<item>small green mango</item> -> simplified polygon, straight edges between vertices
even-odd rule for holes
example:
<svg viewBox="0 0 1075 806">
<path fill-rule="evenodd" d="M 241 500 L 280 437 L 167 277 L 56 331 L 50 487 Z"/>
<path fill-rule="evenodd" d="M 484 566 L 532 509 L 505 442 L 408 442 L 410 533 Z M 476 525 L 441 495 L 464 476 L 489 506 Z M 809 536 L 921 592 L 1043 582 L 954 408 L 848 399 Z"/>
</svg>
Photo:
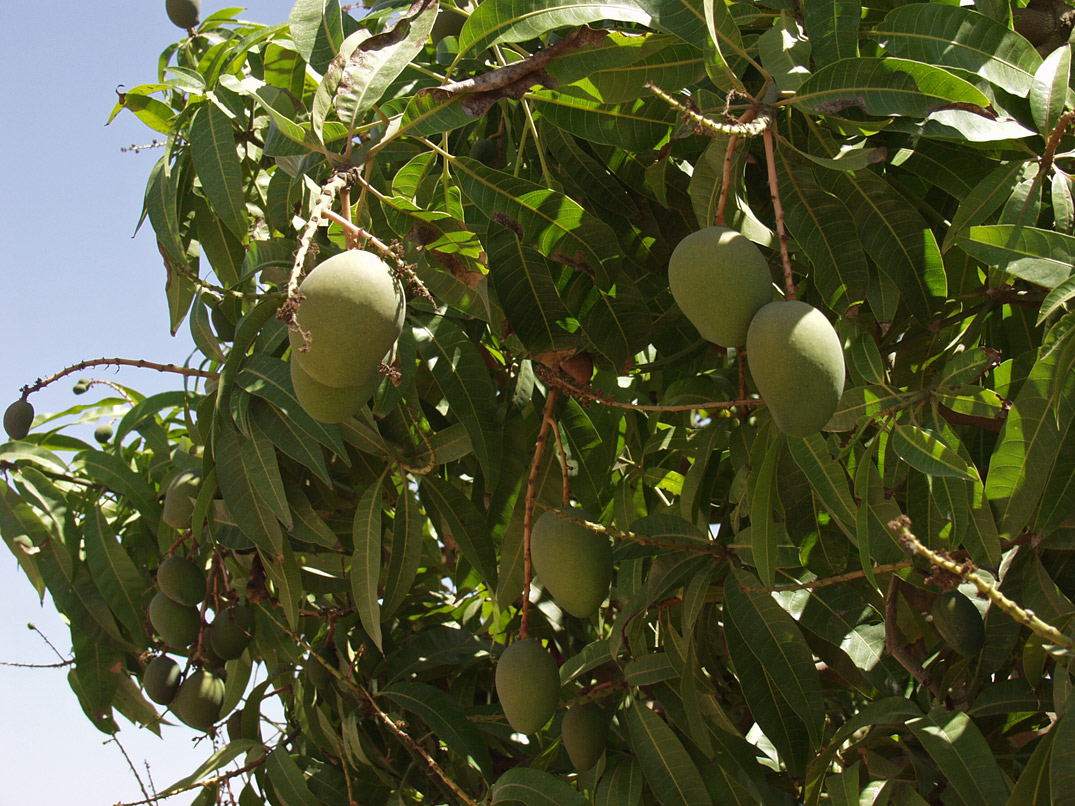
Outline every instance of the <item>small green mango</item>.
<svg viewBox="0 0 1075 806">
<path fill-rule="evenodd" d="M 166 654 L 161 654 L 156 657 L 148 664 L 142 677 L 143 688 L 147 696 L 155 703 L 166 706 L 170 704 L 175 697 L 180 685 L 181 666 Z"/>
<path fill-rule="evenodd" d="M 335 387 L 320 383 L 308 374 L 293 354 L 289 363 L 292 382 L 296 398 L 303 410 L 317 421 L 332 424 L 342 422 L 355 415 L 376 390 L 380 382 L 379 369 L 375 368 L 368 379 L 356 386 Z"/>
<path fill-rule="evenodd" d="M 184 29 L 191 29 L 198 25 L 200 14 L 200 0 L 166 0 L 166 9 L 169 19 L 177 26 Z"/>
<path fill-rule="evenodd" d="M 191 525 L 191 520 L 201 481 L 201 473 L 194 470 L 184 470 L 175 476 L 166 489 L 163 504 L 162 519 L 167 525 L 177 529 L 189 529 Z"/>
<path fill-rule="evenodd" d="M 13 403 L 6 409 L 3 420 L 5 431 L 12 440 L 22 440 L 28 435 L 34 416 L 34 407 L 25 399 L 19 399 Z"/>
<path fill-rule="evenodd" d="M 572 706 L 564 716 L 561 726 L 561 733 L 564 746 L 573 765 L 577 771 L 582 772 L 590 769 L 598 762 L 606 747 L 608 724 L 604 709 L 593 703 L 585 703 Z"/>
<path fill-rule="evenodd" d="M 171 706 L 171 710 L 182 722 L 195 729 L 208 732 L 219 719 L 225 692 L 225 683 L 220 677 L 204 669 L 199 669 L 183 681 Z"/>
<path fill-rule="evenodd" d="M 217 615 L 213 622 L 207 629 L 207 637 L 214 652 L 224 661 L 238 659 L 252 640 L 255 621 L 253 613 L 248 607 L 236 606 Z"/>
<path fill-rule="evenodd" d="M 937 596 L 931 608 L 933 623 L 943 640 L 959 654 L 967 657 L 975 655 L 981 650 L 985 642 L 985 628 L 981 614 L 969 598 L 957 590 L 950 590 Z"/>
<path fill-rule="evenodd" d="M 747 361 L 756 386 L 777 427 L 792 437 L 806 437 L 822 429 L 835 413 L 844 389 L 845 365 L 842 344 L 833 327 L 821 311 L 806 303 L 794 300 L 772 302 L 761 308 L 751 321 L 747 336 Z"/>
<path fill-rule="evenodd" d="M 174 601 L 182 605 L 193 606 L 199 604 L 205 597 L 207 591 L 205 574 L 197 564 L 184 557 L 173 556 L 165 559 L 157 569 L 157 582 L 162 592 Z"/>
<path fill-rule="evenodd" d="M 79 395 L 86 393 L 89 388 L 89 380 L 81 377 L 73 386 L 72 390 L 74 394 Z"/>
<path fill-rule="evenodd" d="M 106 422 L 105 423 L 101 423 L 95 428 L 94 435 L 95 440 L 100 444 L 105 445 L 111 440 L 114 432 L 112 425 Z"/>
<path fill-rule="evenodd" d="M 559 673 L 555 662 L 540 642 L 530 638 L 518 640 L 505 649 L 497 664 L 495 672 L 495 686 L 498 698 L 510 725 L 517 733 L 530 734 L 542 728 L 552 717 L 559 699 L 560 689 Z"/>
<path fill-rule="evenodd" d="M 543 512 L 534 525 L 531 537 L 531 556 L 535 573 L 560 607 L 569 613 L 581 618 L 590 618 L 607 596 L 612 578 L 612 549 L 607 537 L 561 518 L 553 510 Z M 589 520 L 588 516 L 580 510 L 566 509 L 566 513 Z"/>
<path fill-rule="evenodd" d="M 336 679 L 328 667 L 339 669 L 338 655 L 335 648 L 331 645 L 325 645 L 316 651 L 317 659 L 312 656 L 308 657 L 305 666 L 307 678 L 311 685 L 323 696 L 327 696 L 331 693 L 334 680 Z"/>
<path fill-rule="evenodd" d="M 376 373 L 382 357 L 390 350 L 401 332 L 406 309 L 402 285 L 385 262 L 372 253 L 360 250 L 349 250 L 324 260 L 306 276 L 298 288 L 304 297 L 296 315 L 297 324 L 310 336 L 309 350 L 303 352 L 303 334 L 293 331 L 289 333 L 293 359 L 313 380 L 330 387 L 361 387 Z"/>
<path fill-rule="evenodd" d="M 702 336 L 709 341 L 725 347 L 739 347 L 746 341 L 748 328 L 756 312 L 773 299 L 773 284 L 768 262 L 756 245 L 738 232 L 725 226 L 710 226 L 690 234 L 679 242 L 670 256 L 668 274 L 669 286 L 676 303 Z"/>
<path fill-rule="evenodd" d="M 213 307 L 211 311 L 211 322 L 219 340 L 226 343 L 234 340 L 236 325 L 223 310 L 224 302 L 222 302 Z"/>
<path fill-rule="evenodd" d="M 167 645 L 176 649 L 187 647 L 197 639 L 201 625 L 201 616 L 195 607 L 179 604 L 160 591 L 150 601 L 149 612 L 149 619 L 155 631 Z"/>
</svg>

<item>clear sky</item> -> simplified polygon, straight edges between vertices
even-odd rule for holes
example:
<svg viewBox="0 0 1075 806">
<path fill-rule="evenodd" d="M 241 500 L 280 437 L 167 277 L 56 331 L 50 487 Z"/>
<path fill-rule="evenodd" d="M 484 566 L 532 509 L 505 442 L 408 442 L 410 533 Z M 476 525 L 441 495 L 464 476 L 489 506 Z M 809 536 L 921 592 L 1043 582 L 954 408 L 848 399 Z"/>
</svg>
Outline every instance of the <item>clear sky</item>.
<svg viewBox="0 0 1075 806">
<path fill-rule="evenodd" d="M 0 409 L 17 398 L 19 387 L 85 359 L 116 356 L 182 363 L 193 349 L 188 330 L 170 337 L 164 293 L 165 272 L 148 223 L 131 239 L 141 208 L 147 174 L 161 152 L 120 153 L 120 147 L 151 142 L 155 134 L 125 111 L 108 127 L 103 126 L 116 100 L 115 87 L 155 82 L 159 52 L 184 34 L 167 20 L 164 0 L 114 0 L 92 3 L 64 0 L 59 3 L 1 2 L 0 25 L 6 33 L 0 55 L 0 101 L 4 110 L 0 141 L 5 167 L 0 193 L 0 238 L 5 246 L 0 265 L 4 344 L 0 359 Z M 119 749 L 85 719 L 61 669 L 0 668 L 0 806 L 68 804 L 106 806 L 143 797 Z M 53 663 L 58 658 L 26 624 L 33 621 L 62 653 L 70 652 L 69 632 L 47 599 L 43 608 L 5 547 L 0 547 L 0 662 Z M 118 717 L 121 741 L 144 778 L 147 763 L 159 790 L 191 771 L 209 755 L 208 741 L 193 745 L 199 734 L 182 726 L 164 729 L 164 741 Z M 72 377 L 31 397 L 37 412 L 57 411 L 106 396 L 97 385 L 81 398 L 71 394 Z M 175 387 L 175 379 L 148 370 L 97 370 L 84 374 L 116 381 L 147 393 Z M 287 20 L 291 0 L 249 0 L 242 18 L 270 24 Z M 203 16 L 226 5 L 204 1 Z M 168 803 L 189 804 L 194 793 L 176 797 Z"/>
</svg>

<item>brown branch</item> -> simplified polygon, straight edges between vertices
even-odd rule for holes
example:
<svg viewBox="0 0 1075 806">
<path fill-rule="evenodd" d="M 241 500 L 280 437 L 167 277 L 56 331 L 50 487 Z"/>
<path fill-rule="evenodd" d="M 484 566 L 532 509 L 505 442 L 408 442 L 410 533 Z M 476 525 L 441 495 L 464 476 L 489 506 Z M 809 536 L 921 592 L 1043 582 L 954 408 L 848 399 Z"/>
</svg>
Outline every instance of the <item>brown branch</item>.
<svg viewBox="0 0 1075 806">
<path fill-rule="evenodd" d="M 773 131 L 774 123 L 772 127 L 766 129 L 763 137 L 765 149 L 768 177 L 771 197 L 775 214 L 775 219 L 783 267 L 786 300 L 796 300 L 796 294 L 785 226 L 784 215 L 780 198 L 776 167 Z"/>
<path fill-rule="evenodd" d="M 1075 111 L 1067 111 L 1061 115 L 1049 138 L 1046 148 L 1043 154 L 1038 173 L 1035 179 L 1035 183 L 1041 178 L 1045 176 L 1051 168 L 1063 135 L 1066 131 L 1075 121 Z"/>
<path fill-rule="evenodd" d="M 157 803 L 164 799 L 196 789 L 217 786 L 257 768 L 266 763 L 273 750 L 269 750 L 261 757 L 225 774 L 193 783 L 171 792 L 136 801 L 118 803 L 114 806 L 144 806 Z"/>
<path fill-rule="evenodd" d="M 591 388 L 580 389 L 541 365 L 534 363 L 535 373 L 544 381 L 573 397 L 588 402 L 594 402 L 616 408 L 640 411 L 669 412 L 678 412 L 705 409 L 727 409 L 751 406 L 760 406 L 765 405 L 762 399 L 748 399 L 733 401 L 706 401 L 700 403 L 665 405 L 624 403 L 613 399 L 606 393 Z"/>
<path fill-rule="evenodd" d="M 553 420 L 552 426 L 552 430 L 554 434 L 561 467 L 562 485 L 562 505 L 567 508 L 570 504 L 570 488 L 567 458 L 557 421 Z"/>
<path fill-rule="evenodd" d="M 379 708 L 373 697 L 366 688 L 356 683 L 356 688 L 365 699 L 369 707 L 384 724 L 409 748 L 420 755 L 435 775 L 467 806 L 478 806 L 477 802 L 470 798 L 462 788 L 444 772 L 434 759 L 406 732 L 393 720 Z"/>
<path fill-rule="evenodd" d="M 952 424 L 969 426 L 988 431 L 999 433 L 1002 429 L 1011 406 L 1011 401 L 1005 401 L 1005 405 L 1002 406 L 995 417 L 987 417 L 963 414 L 955 411 L 941 403 L 937 402 L 937 408 L 943 419 Z"/>
<path fill-rule="evenodd" d="M 985 597 L 1015 620 L 1031 629 L 1034 633 L 1071 653 L 1075 652 L 1075 641 L 1041 619 L 1032 611 L 1023 608 L 1000 592 L 996 585 L 987 581 L 975 573 L 978 567 L 969 561 L 960 563 L 923 545 L 910 530 L 911 522 L 907 516 L 902 515 L 888 524 L 904 549 L 911 556 L 919 555 L 926 558 L 933 566 L 973 584 L 981 596 Z"/>
<path fill-rule="evenodd" d="M 584 527 L 596 533 L 608 536 L 618 540 L 625 540 L 651 546 L 711 555 L 719 559 L 725 557 L 730 551 L 726 545 L 712 541 L 696 540 L 668 537 L 653 537 L 615 528 L 581 518 L 543 503 L 538 503 L 538 506 L 555 512 L 557 516 L 567 521 Z"/>
<path fill-rule="evenodd" d="M 943 696 L 939 685 L 932 675 L 927 671 L 916 661 L 899 641 L 897 620 L 899 587 L 901 580 L 899 576 L 892 575 L 886 597 L 885 630 L 885 643 L 886 651 L 891 655 L 911 674 L 923 685 L 929 689 L 937 700 L 942 700 Z"/>
<path fill-rule="evenodd" d="M 551 387 L 544 407 L 542 421 L 537 438 L 530 470 L 524 504 L 524 522 L 523 531 L 524 553 L 524 580 L 519 637 L 524 639 L 528 637 L 528 627 L 532 568 L 531 545 L 532 519 L 537 479 L 548 433 L 553 421 L 552 413 L 558 396 L 558 390 Z"/>
<path fill-rule="evenodd" d="M 76 662 L 74 658 L 57 663 L 49 664 L 28 664 L 13 662 L 4 662 L 0 661 L 0 666 L 16 668 L 46 669 L 53 668 L 62 668 L 70 666 Z"/>
<path fill-rule="evenodd" d="M 735 151 L 738 141 L 738 135 L 733 133 L 729 137 L 722 166 L 722 176 L 717 208 L 715 215 L 715 224 L 719 226 L 725 226 L 725 213 L 731 185 L 731 177 Z M 751 107 L 737 119 L 737 123 L 742 124 L 751 122 L 757 116 L 757 107 Z"/>
<path fill-rule="evenodd" d="M 81 362 L 65 369 L 43 380 L 39 378 L 33 384 L 29 384 L 20 388 L 24 398 L 28 395 L 40 390 L 66 376 L 96 366 L 128 366 L 151 369 L 161 372 L 175 373 L 189 377 L 198 377 L 208 379 L 218 379 L 220 373 L 177 366 L 172 364 L 163 364 L 139 359 L 109 358 L 101 358 Z"/>
<path fill-rule="evenodd" d="M 765 592 L 776 592 L 806 590 L 810 590 L 842 583 L 865 577 L 866 573 L 863 569 L 830 577 L 813 579 L 809 581 L 782 585 L 766 586 L 740 586 L 741 591 L 758 593 Z M 912 566 L 912 562 L 907 560 L 887 564 L 874 566 L 870 571 L 874 574 L 884 574 L 904 569 Z"/>
</svg>

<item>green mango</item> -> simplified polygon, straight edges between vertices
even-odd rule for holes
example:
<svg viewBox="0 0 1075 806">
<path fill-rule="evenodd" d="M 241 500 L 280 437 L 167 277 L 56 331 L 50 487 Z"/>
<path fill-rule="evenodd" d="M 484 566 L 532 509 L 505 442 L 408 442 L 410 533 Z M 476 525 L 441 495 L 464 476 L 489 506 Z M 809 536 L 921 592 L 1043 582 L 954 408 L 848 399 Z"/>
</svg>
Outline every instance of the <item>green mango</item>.
<svg viewBox="0 0 1075 806">
<path fill-rule="evenodd" d="M 744 344 L 750 323 L 756 312 L 773 299 L 773 283 L 768 263 L 758 247 L 739 232 L 724 226 L 710 226 L 690 234 L 678 243 L 670 256 L 668 274 L 669 286 L 676 303 L 702 336 L 709 341 L 725 347 L 737 347 Z"/>
<path fill-rule="evenodd" d="M 197 564 L 184 557 L 173 556 L 165 559 L 157 569 L 157 582 L 162 592 L 174 601 L 182 605 L 193 606 L 199 604 L 205 597 L 207 591 L 205 574 Z"/>
<path fill-rule="evenodd" d="M 498 698 L 510 725 L 518 733 L 531 734 L 542 728 L 552 717 L 559 699 L 560 689 L 559 673 L 555 662 L 540 642 L 530 638 L 517 640 L 504 650 L 497 664 L 495 672 L 495 686 Z"/>
<path fill-rule="evenodd" d="M 34 416 L 34 407 L 25 399 L 19 399 L 13 403 L 6 409 L 3 420 L 5 431 L 12 440 L 22 440 L 28 435 Z"/>
<path fill-rule="evenodd" d="M 252 640 L 255 622 L 252 610 L 243 606 L 236 606 L 218 615 L 207 629 L 207 638 L 214 652 L 224 661 L 238 659 Z"/>
<path fill-rule="evenodd" d="M 181 666 L 166 654 L 161 654 L 156 657 L 148 664 L 142 677 L 143 688 L 147 696 L 155 703 L 167 706 L 173 701 L 180 686 Z"/>
<path fill-rule="evenodd" d="M 225 683 L 220 677 L 204 669 L 199 669 L 183 681 L 171 706 L 171 710 L 182 722 L 195 729 L 208 732 L 219 719 L 225 692 Z"/>
<path fill-rule="evenodd" d="M 550 510 L 543 513 L 534 524 L 531 537 L 531 556 L 535 573 L 560 607 L 569 613 L 581 618 L 590 618 L 607 596 L 612 578 L 612 549 L 607 537 L 561 518 L 554 511 Z M 568 514 L 590 520 L 589 516 L 581 510 L 562 510 Z"/>
<path fill-rule="evenodd" d="M 792 437 L 804 437 L 823 429 L 835 412 L 843 392 L 845 377 L 845 362 L 841 341 L 829 321 L 817 308 L 800 301 L 778 301 L 767 304 L 756 313 L 747 333 L 747 361 L 756 386 L 777 427 Z"/>
<path fill-rule="evenodd" d="M 293 353 L 289 362 L 292 382 L 296 398 L 303 410 L 314 419 L 329 424 L 338 423 L 348 419 L 356 414 L 376 390 L 380 382 L 379 363 L 365 380 L 355 386 L 335 387 L 320 383 L 309 375 Z"/>
<path fill-rule="evenodd" d="M 606 748 L 608 723 L 604 710 L 594 703 L 585 703 L 572 706 L 565 715 L 561 724 L 561 734 L 564 746 L 573 765 L 577 771 L 581 772 L 591 769 L 598 761 Z"/>
<path fill-rule="evenodd" d="M 496 141 L 490 138 L 481 138 L 474 142 L 469 149 L 469 156 L 490 167 L 494 167 L 498 156 L 499 149 Z"/>
<path fill-rule="evenodd" d="M 185 29 L 191 29 L 198 25 L 200 16 L 200 0 L 166 0 L 166 11 L 169 18 L 176 26 Z"/>
<path fill-rule="evenodd" d="M 155 631 L 167 645 L 177 649 L 187 647 L 197 640 L 201 625 L 201 617 L 199 611 L 194 607 L 177 603 L 160 590 L 149 603 L 149 619 Z"/>
<path fill-rule="evenodd" d="M 162 519 L 167 525 L 177 529 L 191 529 L 191 519 L 201 480 L 201 473 L 196 470 L 183 470 L 172 479 L 165 491 L 162 514 Z"/>
</svg>

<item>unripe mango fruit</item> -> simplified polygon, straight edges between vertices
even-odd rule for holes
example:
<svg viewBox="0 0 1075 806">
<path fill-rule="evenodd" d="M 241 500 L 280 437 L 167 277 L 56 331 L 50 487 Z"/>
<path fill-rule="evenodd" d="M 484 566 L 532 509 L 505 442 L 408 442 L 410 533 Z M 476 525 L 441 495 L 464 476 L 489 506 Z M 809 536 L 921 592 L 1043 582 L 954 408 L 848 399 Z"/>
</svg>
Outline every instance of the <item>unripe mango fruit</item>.
<svg viewBox="0 0 1075 806">
<path fill-rule="evenodd" d="M 179 688 L 181 669 L 178 663 L 167 655 L 163 654 L 154 658 L 147 666 L 142 678 L 143 687 L 146 694 L 152 701 L 161 705 L 168 705 L 174 699 Z"/>
<path fill-rule="evenodd" d="M 931 609 L 934 626 L 945 642 L 961 655 L 969 657 L 978 654 L 985 642 L 985 627 L 980 613 L 973 603 L 963 594 L 956 589 L 941 594 L 935 599 Z"/>
<path fill-rule="evenodd" d="M 381 378 L 378 368 L 374 367 L 370 378 L 363 383 L 355 386 L 335 387 L 320 383 L 309 375 L 303 368 L 294 352 L 289 362 L 292 383 L 296 398 L 304 411 L 314 419 L 326 423 L 339 423 L 352 417 L 375 392 Z"/>
<path fill-rule="evenodd" d="M 219 718 L 225 692 L 225 682 L 211 672 L 200 669 L 187 677 L 180 687 L 171 707 L 172 712 L 182 721 L 190 727 L 206 732 L 210 730 Z"/>
<path fill-rule="evenodd" d="M 469 156 L 490 167 L 494 167 L 499 151 L 496 141 L 490 138 L 481 138 L 473 143 L 469 150 Z"/>
<path fill-rule="evenodd" d="M 174 556 L 165 559 L 157 569 L 157 582 L 162 592 L 174 601 L 182 605 L 193 606 L 201 602 L 206 596 L 206 579 L 203 571 L 195 562 L 183 557 Z"/>
<path fill-rule="evenodd" d="M 561 726 L 561 734 L 564 746 L 573 765 L 577 771 L 582 772 L 590 769 L 598 762 L 606 747 L 608 723 L 603 708 L 593 703 L 585 703 L 572 706 L 564 716 Z"/>
<path fill-rule="evenodd" d="M 823 428 L 835 412 L 844 389 L 845 371 L 844 355 L 839 337 L 825 316 L 817 309 L 806 303 L 794 300 L 773 302 L 762 307 L 751 321 L 747 337 L 747 361 L 757 388 L 777 427 L 790 436 L 805 437 Z"/>
<path fill-rule="evenodd" d="M 534 733 L 543 727 L 553 715 L 559 698 L 560 688 L 559 674 L 555 661 L 538 641 L 529 638 L 515 641 L 502 654 L 495 669 L 495 685 L 498 698 L 510 725 L 516 732 L 524 734 Z"/>
<path fill-rule="evenodd" d="M 372 253 L 359 250 L 349 250 L 326 260 L 313 269 L 300 285 L 299 290 L 305 296 L 296 315 L 297 324 L 310 336 L 309 350 L 302 353 L 303 334 L 293 331 L 289 333 L 293 358 L 312 379 L 330 387 L 355 387 L 365 384 L 401 333 L 405 307 L 402 284 L 392 274 L 387 264 Z"/>
<path fill-rule="evenodd" d="M 5 431 L 12 440 L 22 440 L 28 435 L 34 416 L 34 408 L 26 399 L 19 399 L 13 403 L 6 409 L 3 420 Z"/>
<path fill-rule="evenodd" d="M 100 424 L 95 428 L 94 437 L 97 442 L 103 445 L 107 444 L 111 439 L 114 432 L 111 424 L 106 422 Z"/>
<path fill-rule="evenodd" d="M 773 294 L 771 275 L 767 261 L 757 246 L 737 231 L 723 226 L 711 226 L 687 235 L 673 250 L 669 263 L 669 286 L 676 303 L 702 336 L 709 341 L 725 347 L 736 347 L 744 344 L 751 320 L 757 311 L 772 300 Z"/>
<path fill-rule="evenodd" d="M 544 586 L 563 610 L 580 618 L 590 618 L 607 596 L 612 577 L 612 549 L 607 537 L 559 517 L 555 511 L 549 510 L 541 515 L 534 525 L 531 537 L 531 555 L 534 570 Z M 580 510 L 564 509 L 565 513 L 589 520 L 588 516 Z"/>
<path fill-rule="evenodd" d="M 149 611 L 149 619 L 155 631 L 168 646 L 176 648 L 187 647 L 197 639 L 201 624 L 201 616 L 196 608 L 178 603 L 159 591 L 150 602 Z"/>
<path fill-rule="evenodd" d="M 200 0 L 166 0 L 166 9 L 169 19 L 180 28 L 187 29 L 193 28 L 198 24 L 200 15 Z"/>
<path fill-rule="evenodd" d="M 208 642 L 215 654 L 225 661 L 239 658 L 252 640 L 255 622 L 253 613 L 248 607 L 237 606 L 232 609 L 219 613 L 207 629 Z"/>
<path fill-rule="evenodd" d="M 184 470 L 175 476 L 166 488 L 163 505 L 162 519 L 167 525 L 177 529 L 189 529 L 191 525 L 191 519 L 201 480 L 200 472 L 193 470 Z"/>
</svg>

